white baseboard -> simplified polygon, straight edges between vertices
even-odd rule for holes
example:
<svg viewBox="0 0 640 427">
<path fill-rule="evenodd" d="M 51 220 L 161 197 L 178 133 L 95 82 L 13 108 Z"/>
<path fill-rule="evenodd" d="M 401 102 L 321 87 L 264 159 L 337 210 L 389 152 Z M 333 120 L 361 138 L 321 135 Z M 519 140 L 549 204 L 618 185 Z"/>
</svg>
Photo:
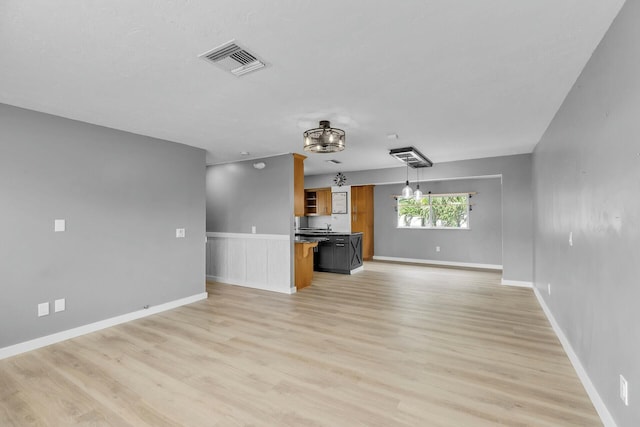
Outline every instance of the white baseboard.
<svg viewBox="0 0 640 427">
<path fill-rule="evenodd" d="M 617 426 L 611 414 L 590 379 L 573 348 L 556 321 L 553 315 L 539 292 L 537 288 L 533 287 L 534 293 L 540 305 L 562 345 L 586 391 L 599 416 L 605 427 L 617 427 Z"/>
<path fill-rule="evenodd" d="M 222 277 L 207 275 L 205 279 L 221 283 L 240 286 L 245 287 L 262 290 L 287 294 L 292 294 L 296 292 L 296 288 L 286 288 L 286 290 L 282 289 L 276 289 L 264 283 L 235 280 L 228 277 Z"/>
<path fill-rule="evenodd" d="M 354 269 L 350 270 L 350 274 L 355 274 L 364 271 L 364 266 L 361 266 Z"/>
<path fill-rule="evenodd" d="M 147 309 L 140 310 L 96 322 L 78 327 L 31 340 L 6 347 L 0 349 L 0 360 L 23 353 L 73 338 L 103 329 L 165 311 L 208 298 L 208 292 L 198 294 L 154 306 L 151 306 Z"/>
<path fill-rule="evenodd" d="M 523 281 L 519 281 L 502 279 L 501 282 L 502 285 L 509 286 L 522 287 L 529 288 L 533 288 L 533 283 L 531 282 Z"/>
<path fill-rule="evenodd" d="M 417 259 L 409 258 L 394 257 L 382 256 L 378 256 L 374 255 L 373 260 L 388 261 L 407 263 L 413 263 L 433 265 L 451 266 L 456 267 L 476 268 L 481 269 L 500 270 L 504 269 L 502 265 L 474 263 L 455 262 L 434 260 Z"/>
</svg>

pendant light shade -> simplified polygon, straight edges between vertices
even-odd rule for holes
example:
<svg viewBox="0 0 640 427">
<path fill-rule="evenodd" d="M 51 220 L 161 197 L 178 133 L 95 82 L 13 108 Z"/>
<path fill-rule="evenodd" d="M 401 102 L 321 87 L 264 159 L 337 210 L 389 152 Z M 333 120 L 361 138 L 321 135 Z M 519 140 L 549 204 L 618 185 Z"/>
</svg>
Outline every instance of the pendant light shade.
<svg viewBox="0 0 640 427">
<path fill-rule="evenodd" d="M 402 193 L 402 197 L 406 199 L 408 199 L 412 197 L 414 193 L 412 188 L 410 186 L 408 181 L 406 181 L 406 186 L 403 188 Z"/>
<path fill-rule="evenodd" d="M 414 192 L 413 195 L 417 201 L 420 201 L 423 197 L 423 193 L 420 189 L 418 183 L 417 188 Z"/>
<path fill-rule="evenodd" d="M 402 198 L 408 199 L 413 197 L 413 190 L 409 184 L 408 175 L 408 163 L 407 166 L 407 177 L 406 184 L 402 191 Z"/>
<path fill-rule="evenodd" d="M 420 189 L 419 182 L 419 169 L 416 169 L 417 177 L 417 187 L 413 195 L 416 201 L 420 201 L 423 197 L 423 193 Z"/>
</svg>

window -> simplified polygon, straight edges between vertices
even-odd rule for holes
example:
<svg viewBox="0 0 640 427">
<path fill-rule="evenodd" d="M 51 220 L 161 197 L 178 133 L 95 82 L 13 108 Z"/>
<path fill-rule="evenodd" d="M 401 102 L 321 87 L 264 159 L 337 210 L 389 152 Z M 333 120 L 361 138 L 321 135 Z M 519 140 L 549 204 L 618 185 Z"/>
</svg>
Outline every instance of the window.
<svg viewBox="0 0 640 427">
<path fill-rule="evenodd" d="M 469 194 L 440 194 L 438 195 L 429 195 L 417 200 L 414 198 L 406 199 L 398 198 L 397 203 L 397 228 L 414 228 L 419 229 L 434 228 L 469 229 Z"/>
</svg>

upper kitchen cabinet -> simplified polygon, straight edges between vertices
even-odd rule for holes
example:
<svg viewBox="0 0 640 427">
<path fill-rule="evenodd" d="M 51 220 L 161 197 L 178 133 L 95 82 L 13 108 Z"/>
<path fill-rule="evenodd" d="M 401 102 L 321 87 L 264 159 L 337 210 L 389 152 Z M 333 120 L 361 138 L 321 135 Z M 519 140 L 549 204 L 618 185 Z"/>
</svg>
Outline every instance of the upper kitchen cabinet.
<svg viewBox="0 0 640 427">
<path fill-rule="evenodd" d="M 295 153 L 293 154 L 294 160 L 294 216 L 300 217 L 305 215 L 305 201 L 304 178 L 304 161 L 307 157 L 305 156 Z"/>
<path fill-rule="evenodd" d="M 374 237 L 373 233 L 374 227 L 374 185 L 366 185 L 362 186 L 351 186 L 351 232 L 362 232 L 362 256 L 363 260 L 372 260 L 374 253 Z"/>
<path fill-rule="evenodd" d="M 332 207 L 331 200 L 331 188 L 318 188 L 314 189 L 309 189 L 305 190 L 305 216 L 312 216 L 331 215 Z"/>
</svg>

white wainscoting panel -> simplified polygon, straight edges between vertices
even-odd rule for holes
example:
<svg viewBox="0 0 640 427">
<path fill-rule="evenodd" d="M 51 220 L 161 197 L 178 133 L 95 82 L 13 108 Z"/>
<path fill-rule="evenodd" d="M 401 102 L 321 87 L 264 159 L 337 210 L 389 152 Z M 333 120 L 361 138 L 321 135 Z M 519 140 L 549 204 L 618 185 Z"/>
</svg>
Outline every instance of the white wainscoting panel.
<svg viewBox="0 0 640 427">
<path fill-rule="evenodd" d="M 259 283 L 267 278 L 268 280 L 267 273 L 269 260 L 268 241 L 260 239 L 253 239 L 250 244 L 246 244 L 246 241 L 243 241 L 245 254 L 245 265 L 246 279 L 248 283 Z M 252 262 L 255 260 L 259 260 L 265 257 L 266 254 L 266 258 L 265 262 Z"/>
<path fill-rule="evenodd" d="M 227 243 L 228 278 L 234 283 L 242 282 L 247 280 L 246 270 L 248 254 L 247 255 L 245 240 L 241 238 L 228 238 Z M 255 262 L 260 262 L 258 259 Z M 250 261 L 254 262 L 254 260 Z"/>
<path fill-rule="evenodd" d="M 207 238 L 207 248 L 210 256 L 207 260 L 207 276 L 218 277 L 228 277 L 228 252 L 227 247 L 228 239 L 215 239 Z"/>
<path fill-rule="evenodd" d="M 267 267 L 267 278 L 269 283 L 286 283 L 289 287 L 294 289 L 287 292 L 291 293 L 296 291 L 291 276 L 292 272 L 291 265 L 291 244 L 289 240 L 267 240 L 267 254 L 268 258 Z"/>
<path fill-rule="evenodd" d="M 206 270 L 208 279 L 225 283 L 279 292 L 286 293 L 295 292 L 295 288 L 291 289 L 291 241 L 289 235 L 254 234 L 244 233 L 227 233 L 207 232 L 207 265 Z"/>
</svg>

